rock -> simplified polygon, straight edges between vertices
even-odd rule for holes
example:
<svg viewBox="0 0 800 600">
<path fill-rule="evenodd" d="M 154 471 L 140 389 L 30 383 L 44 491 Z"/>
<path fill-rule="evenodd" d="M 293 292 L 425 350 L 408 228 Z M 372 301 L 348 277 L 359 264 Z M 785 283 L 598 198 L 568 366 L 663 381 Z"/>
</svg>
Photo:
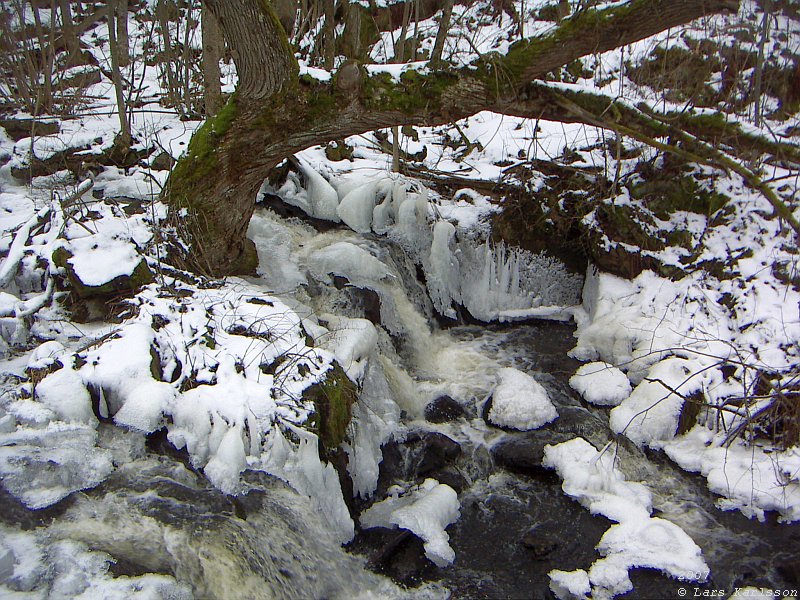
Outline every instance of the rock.
<svg viewBox="0 0 800 600">
<path fill-rule="evenodd" d="M 466 416 L 466 412 L 459 402 L 447 395 L 443 395 L 430 402 L 425 408 L 425 417 L 429 422 L 436 423 L 442 423 L 458 419 Z"/>
<path fill-rule="evenodd" d="M 65 269 L 72 292 L 82 299 L 100 297 L 107 297 L 125 295 L 132 295 L 140 288 L 154 281 L 154 277 L 143 257 L 135 267 L 130 275 L 120 275 L 100 285 L 87 285 L 80 280 L 70 262 L 73 255 L 69 250 L 63 247 L 58 247 L 53 254 L 53 262 L 56 266 Z"/>
<path fill-rule="evenodd" d="M 30 137 L 32 125 L 33 126 L 35 135 L 39 136 L 59 134 L 60 130 L 60 126 L 58 122 L 54 121 L 40 121 L 32 119 L 0 119 L 0 124 L 6 131 L 7 135 L 15 141 Z"/>
<path fill-rule="evenodd" d="M 491 455 L 496 465 L 516 473 L 520 473 L 528 475 L 545 473 L 550 471 L 541 466 L 544 455 L 544 447 L 549 444 L 556 444 L 564 442 L 574 436 L 568 434 L 555 432 L 545 429 L 522 433 L 506 435 L 490 448 Z"/>
<path fill-rule="evenodd" d="M 358 287 L 351 284 L 347 278 L 340 275 L 332 275 L 333 282 L 336 289 L 344 291 L 348 297 L 348 304 L 354 308 L 360 308 L 365 319 L 376 325 L 381 325 L 381 302 L 379 294 L 371 289 Z"/>
<path fill-rule="evenodd" d="M 795 586 L 800 585 L 800 559 L 792 559 L 790 558 L 778 565 L 777 570 L 789 583 Z"/>
<path fill-rule="evenodd" d="M 374 570 L 390 577 L 396 582 L 409 587 L 415 587 L 434 576 L 437 569 L 425 556 L 423 542 L 408 530 L 377 527 L 361 532 L 355 543 L 357 547 L 376 548 L 371 554 L 368 561 L 369 567 Z"/>
<path fill-rule="evenodd" d="M 466 482 L 453 465 L 462 452 L 459 444 L 445 435 L 437 432 L 411 432 L 403 442 L 392 440 L 383 446 L 383 460 L 380 465 L 380 472 L 378 488 L 378 495 L 384 495 L 389 486 L 401 481 L 408 482 L 416 482 L 429 477 L 451 486 L 458 491 L 464 487 Z"/>
<path fill-rule="evenodd" d="M 163 151 L 154 158 L 150 160 L 150 169 L 161 171 L 166 170 L 171 170 L 174 165 L 176 161 L 171 155 Z"/>
<path fill-rule="evenodd" d="M 545 559 L 560 547 L 560 541 L 555 537 L 544 532 L 538 531 L 538 527 L 534 526 L 524 533 L 521 540 L 522 545 L 527 549 L 531 551 L 533 558 L 538 560 Z"/>
<path fill-rule="evenodd" d="M 60 84 L 65 88 L 86 88 L 92 85 L 99 84 L 102 80 L 102 76 L 99 69 L 91 69 L 66 78 Z"/>
</svg>

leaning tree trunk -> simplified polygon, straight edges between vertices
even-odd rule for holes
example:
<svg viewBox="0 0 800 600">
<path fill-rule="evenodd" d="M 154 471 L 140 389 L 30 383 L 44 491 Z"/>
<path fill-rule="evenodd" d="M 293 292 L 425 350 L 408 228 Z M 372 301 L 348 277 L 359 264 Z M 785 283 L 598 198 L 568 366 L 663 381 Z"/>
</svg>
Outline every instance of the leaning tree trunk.
<svg viewBox="0 0 800 600">
<path fill-rule="evenodd" d="M 255 248 L 245 237 L 259 187 L 270 172 L 284 158 L 310 146 L 377 129 L 408 124 L 436 125 L 454 121 L 487 109 L 502 113 L 535 116 L 546 113 L 565 121 L 581 119 L 567 110 L 557 115 L 551 99 L 527 84 L 586 54 L 607 51 L 714 12 L 738 8 L 737 0 L 637 0 L 608 8 L 587 10 L 559 26 L 547 36 L 515 44 L 506 56 L 492 61 L 480 60 L 462 69 L 404 76 L 397 82 L 385 77 L 371 76 L 351 65 L 330 83 L 299 81 L 295 61 L 285 33 L 269 2 L 258 0 L 206 0 L 232 50 L 239 78 L 238 91 L 213 119 L 209 119 L 193 136 L 186 155 L 179 160 L 164 189 L 163 197 L 169 206 L 169 222 L 182 240 L 174 246 L 173 261 L 209 275 L 252 272 L 256 266 Z"/>
</svg>

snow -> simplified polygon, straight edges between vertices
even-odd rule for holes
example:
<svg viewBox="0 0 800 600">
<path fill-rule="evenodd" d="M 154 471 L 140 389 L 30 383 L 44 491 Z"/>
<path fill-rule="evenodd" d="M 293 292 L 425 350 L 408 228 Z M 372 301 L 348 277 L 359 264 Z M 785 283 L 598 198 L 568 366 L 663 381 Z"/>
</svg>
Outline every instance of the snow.
<svg viewBox="0 0 800 600">
<path fill-rule="evenodd" d="M 491 406 L 488 416 L 489 421 L 496 425 L 521 430 L 527 430 L 536 429 L 555 420 L 558 416 L 556 409 L 550 400 L 544 387 L 536 381 L 533 377 L 514 368 L 504 368 L 497 371 L 498 382 L 493 393 Z"/>
<path fill-rule="evenodd" d="M 96 418 L 92 412 L 90 395 L 78 373 L 69 366 L 65 366 L 46 377 L 36 385 L 35 393 L 38 400 L 53 411 L 57 418 L 65 422 L 84 423 L 88 425 L 96 422 Z"/>
<path fill-rule="evenodd" d="M 692 364 L 688 359 L 670 357 L 650 367 L 645 378 L 622 403 L 610 412 L 610 427 L 617 433 L 623 433 L 637 444 L 657 445 L 658 441 L 671 439 L 675 435 L 681 411 L 686 398 L 701 389 L 702 381 L 699 377 L 692 377 Z"/>
<path fill-rule="evenodd" d="M 360 382 L 366 369 L 366 362 L 376 347 L 377 341 L 377 332 L 375 326 L 367 319 L 340 317 L 334 315 L 324 314 L 320 317 L 327 322 L 329 333 L 320 342 L 322 347 L 332 352 L 351 380 L 355 382 Z"/>
<path fill-rule="evenodd" d="M 670 576 L 684 580 L 705 581 L 710 573 L 699 547 L 680 527 L 664 519 L 650 516 L 652 509 L 652 495 L 642 483 L 628 482 L 615 464 L 615 457 L 610 443 L 600 452 L 581 437 L 556 445 L 545 446 L 543 465 L 555 469 L 563 480 L 562 488 L 567 495 L 574 498 L 594 514 L 602 515 L 617 523 L 609 528 L 598 543 L 597 550 L 603 557 L 593 563 L 588 572 L 588 579 L 592 587 L 592 598 L 611 597 L 629 592 L 633 587 L 628 575 L 629 570 L 636 567 L 657 569 Z M 555 571 L 550 573 L 552 590 L 560 596 L 569 584 L 585 586 L 584 571 L 567 573 Z"/>
<path fill-rule="evenodd" d="M 428 477 L 422 484 L 413 487 L 401 494 L 398 489 L 391 497 L 374 504 L 360 515 L 360 523 L 363 528 L 383 527 L 407 529 L 419 537 L 423 542 L 426 557 L 439 567 L 446 567 L 455 560 L 455 553 L 449 544 L 449 537 L 444 529 L 456 521 L 460 514 L 460 507 L 456 492 L 452 488 Z"/>
<path fill-rule="evenodd" d="M 300 175 L 292 174 L 279 195 L 314 216 L 349 226 L 319 240 L 274 216 L 254 218 L 250 231 L 259 249 L 261 280 L 229 280 L 205 288 L 168 277 L 133 297 L 119 323 L 74 324 L 52 296 L 52 249 L 63 243 L 74 255 L 69 261 L 84 284 L 98 285 L 131 272 L 143 259 L 156 265 L 152 234 L 167 207 L 156 201 L 146 205 L 148 214 L 123 218 L 113 199 L 99 201 L 86 195 L 75 218 L 65 220 L 57 201 L 75 189 L 66 171 L 22 185 L 10 177 L 10 167 L 26 166 L 31 149 L 42 159 L 70 147 L 86 146 L 87 157 L 111 147 L 116 126 L 108 81 L 87 90 L 87 108 L 61 123 L 61 134 L 13 142 L 0 130 L 0 250 L 5 255 L 0 271 L 0 348 L 10 383 L 0 398 L 0 472 L 6 490 L 32 508 L 43 508 L 103 482 L 120 463 L 99 443 L 95 411 L 136 435 L 167 427 L 168 439 L 188 452 L 193 466 L 226 494 L 240 494 L 243 469 L 262 469 L 276 474 L 313 500 L 341 542 L 354 532 L 333 467 L 320 460 L 315 437 L 304 429 L 314 409 L 302 396 L 337 360 L 362 387 L 345 448 L 355 494 L 368 499 L 376 489 L 383 444 L 400 425 L 400 405 L 413 418 L 429 392 L 450 386 L 468 399 L 495 373 L 495 359 L 452 344 L 445 332 L 429 332 L 426 300 L 410 298 L 370 231 L 399 243 L 422 270 L 435 311 L 452 318 L 464 307 L 478 320 L 575 319 L 578 327 L 574 357 L 587 362 L 569 381 L 588 402 L 611 407 L 611 427 L 641 445 L 661 449 L 682 468 L 703 474 L 720 507 L 764 520 L 770 510 L 788 522 L 800 520 L 800 449 L 781 449 L 751 436 L 743 423 L 764 401 L 745 405 L 737 415 L 729 403 L 766 372 L 788 385 L 796 372 L 800 334 L 797 291 L 774 276 L 776 266 L 795 270 L 793 247 L 765 202 L 734 178 L 700 167 L 696 172 L 731 197 L 727 226 L 713 226 L 712 217 L 679 211 L 657 227 L 689 233 L 691 250 L 672 246 L 660 251 L 630 250 L 676 268 L 696 250 L 695 263 L 726 264 L 723 278 L 697 268 L 672 281 L 647 270 L 630 282 L 589 268 L 579 308 L 579 279 L 544 257 L 490 243 L 488 222 L 500 201 L 465 187 L 446 198 L 412 179 L 387 173 L 389 158 L 372 148 L 371 134 L 346 140 L 355 147 L 353 163 L 329 164 L 318 146 L 298 153 Z M 629 568 L 652 567 L 676 577 L 704 570 L 697 548 L 672 522 L 650 516 L 652 501 L 646 488 L 622 477 L 609 449 L 601 453 L 576 441 L 547 451 L 568 492 L 591 511 L 617 520 L 597 548 L 605 556 L 587 570 L 550 572 L 554 594 L 601 597 L 627 590 Z M 453 127 L 417 128 L 418 142 L 403 134 L 399 142 L 408 151 L 428 150 L 424 165 L 469 180 L 519 183 L 518 168 L 574 153 L 573 169 L 619 166 L 623 182 L 633 169 L 596 150 L 609 141 L 599 130 L 582 125 L 532 121 L 482 111 Z M 189 597 L 189 589 L 167 576 L 111 577 L 108 557 L 78 544 L 50 540 L 3 526 L 0 538 L 0 596 L 34 591 L 46 567 L 55 579 L 50 595 L 69 597 Z M 628 46 L 625 51 L 584 58 L 584 67 L 594 74 L 575 83 L 550 82 L 555 89 L 607 91 L 629 105 L 657 98 L 666 110 L 684 107 L 621 76 L 626 61 L 634 62 L 670 37 L 684 49 L 716 30 L 717 39 L 730 39 L 730 17 L 711 17 L 700 27 L 689 26 Z M 451 489 L 426 480 L 374 514 L 419 533 L 434 563 L 453 561 L 444 528 L 458 517 L 458 502 Z M 516 38 L 512 16 L 481 3 L 456 4 L 444 54 L 462 67 L 492 53 L 505 53 Z M 180 156 L 199 122 L 182 121 L 153 101 L 161 93 L 154 68 L 142 73 L 131 121 L 140 142 Z M 556 415 L 542 387 L 525 373 L 499 370 L 492 417 L 498 424 L 523 430 Z M 331 273 L 379 294 L 382 326 L 336 312 L 335 298 L 322 311 L 309 300 L 312 286 L 330 283 Z M 94 179 L 95 192 L 152 202 L 167 175 L 137 164 L 127 171 L 107 166 Z M 707 411 L 689 433 L 675 435 L 685 397 L 703 400 Z M 538 2 L 518 11 L 523 34 L 542 35 L 554 25 L 537 20 Z M 393 351 L 390 335 L 401 340 L 428 380 L 412 380 Z M 397 83 L 409 69 L 425 73 L 427 62 L 367 66 L 370 75 L 388 74 Z M 797 116 L 756 128 L 730 115 L 745 131 L 790 136 Z M 430 51 L 439 24 L 436 16 L 418 23 L 421 56 Z M 368 50 L 378 61 L 391 58 L 399 29 Z M 793 175 L 782 165 L 763 163 L 764 174 L 778 185 Z M 300 72 L 325 82 L 332 74 L 300 56 Z M 778 14 L 773 27 L 788 39 L 797 39 L 794 22 Z M 90 33 L 83 40 L 104 66 L 109 58 Z M 623 186 L 613 204 L 641 207 Z M 546 181 L 534 171 L 526 184 L 534 195 Z M 766 55 L 781 56 L 782 46 L 770 39 Z M 139 45 L 150 41 L 141 27 L 132 38 Z M 766 112 L 778 107 L 774 98 L 765 99 Z M 755 14 L 755 3 L 747 2 L 742 14 Z M 747 52 L 756 45 L 737 39 Z"/>
<path fill-rule="evenodd" d="M 800 520 L 800 449 L 794 447 L 780 454 L 760 445 L 726 444 L 724 435 L 714 432 L 702 425 L 697 425 L 685 435 L 663 444 L 665 453 L 685 470 L 700 473 L 707 478 L 710 490 L 721 496 L 716 505 L 725 510 L 739 510 L 748 516 L 764 520 L 766 511 L 776 511 L 783 520 L 790 522 Z"/>
<path fill-rule="evenodd" d="M 601 406 L 616 406 L 630 395 L 631 391 L 630 383 L 626 375 L 619 369 L 605 362 L 593 362 L 582 365 L 570 379 L 569 384 L 575 390 L 588 402 Z"/>
<path fill-rule="evenodd" d="M 550 588 L 554 595 L 561 600 L 575 600 L 573 599 L 586 600 L 591 592 L 591 585 L 588 573 L 585 570 L 579 569 L 571 572 L 556 570 L 552 570 L 548 573 L 550 580 Z"/>
</svg>

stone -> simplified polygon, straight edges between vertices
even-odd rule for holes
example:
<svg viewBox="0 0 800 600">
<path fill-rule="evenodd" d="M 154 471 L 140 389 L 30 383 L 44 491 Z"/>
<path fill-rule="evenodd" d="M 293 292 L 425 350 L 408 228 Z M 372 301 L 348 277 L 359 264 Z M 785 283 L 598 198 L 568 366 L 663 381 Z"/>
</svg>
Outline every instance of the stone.
<svg viewBox="0 0 800 600">
<path fill-rule="evenodd" d="M 428 403 L 424 410 L 426 420 L 433 423 L 443 423 L 455 420 L 466 416 L 466 412 L 459 402 L 447 395 L 443 395 Z"/>
<path fill-rule="evenodd" d="M 540 474 L 548 472 L 542 465 L 544 454 L 544 447 L 549 444 L 557 444 L 572 439 L 572 435 L 550 431 L 545 429 L 521 433 L 514 433 L 506 435 L 490 448 L 490 452 L 495 464 L 510 471 L 527 475 Z"/>
<path fill-rule="evenodd" d="M 151 159 L 149 164 L 151 169 L 159 171 L 171 170 L 174 165 L 176 161 L 171 155 L 166 152 L 162 151 L 152 159 Z"/>
<path fill-rule="evenodd" d="M 0 126 L 4 128 L 8 136 L 15 141 L 30 137 L 32 126 L 35 135 L 38 136 L 59 134 L 60 130 L 60 126 L 58 122 L 54 121 L 40 121 L 32 119 L 0 119 Z"/>
</svg>

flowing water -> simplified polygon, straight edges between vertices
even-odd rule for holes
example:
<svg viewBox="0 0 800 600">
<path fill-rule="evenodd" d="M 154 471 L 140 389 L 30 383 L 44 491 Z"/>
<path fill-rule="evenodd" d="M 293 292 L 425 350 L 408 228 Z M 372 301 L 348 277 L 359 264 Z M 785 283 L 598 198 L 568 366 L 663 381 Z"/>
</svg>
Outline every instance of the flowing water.
<svg viewBox="0 0 800 600">
<path fill-rule="evenodd" d="M 431 305 L 410 259 L 386 238 L 357 236 L 346 230 L 329 231 L 322 237 L 299 223 L 290 224 L 265 211 L 258 214 L 251 232 L 262 253 L 262 263 L 276 249 L 302 269 L 315 249 L 343 241 L 364 247 L 386 264 L 393 275 L 390 281 L 377 282 L 339 265 L 339 272 L 352 284 L 334 292 L 330 285 L 317 288 L 317 296 L 303 298 L 317 312 L 336 310 L 355 317 L 370 316 L 365 309 L 364 289 L 377 293 L 380 311 L 372 310 L 372 320 L 380 319 L 387 333 L 380 347 L 387 379 L 405 418 L 397 432 L 414 442 L 400 445 L 402 467 L 392 466 L 392 443 L 385 447 L 379 493 L 396 481 L 413 482 L 431 476 L 460 490 L 461 518 L 447 530 L 457 557 L 453 566 L 439 569 L 427 561 L 415 562 L 422 550 L 405 536 L 378 535 L 366 530 L 357 537 L 352 548 L 370 558 L 374 566 L 408 586 L 427 580 L 440 581 L 459 598 L 550 597 L 548 570 L 587 569 L 599 556 L 594 547 L 612 522 L 593 515 L 563 493 L 557 475 L 501 458 L 507 468 L 498 467 L 491 448 L 511 440 L 528 440 L 529 434 L 503 432 L 487 425 L 480 416 L 501 367 L 513 367 L 534 375 L 546 387 L 561 416 L 534 436 L 533 444 L 539 447 L 581 435 L 600 449 L 614 436 L 607 425 L 607 412 L 584 404 L 566 383 L 580 364 L 566 356 L 575 343 L 572 324 L 543 321 L 504 326 L 464 325 L 442 329 L 436 325 Z M 747 585 L 786 590 L 797 589 L 800 528 L 771 522 L 761 524 L 734 513 L 718 511 L 702 477 L 685 473 L 660 454 L 644 453 L 629 443 L 618 448 L 619 465 L 629 480 L 646 482 L 653 494 L 654 514 L 680 525 L 701 548 L 713 575 L 705 584 L 679 582 L 644 568 L 630 574 L 635 587 L 629 598 L 678 598 L 679 588 L 727 591 Z M 440 425 L 424 420 L 424 405 L 445 394 L 459 400 L 466 416 Z M 460 455 L 452 460 L 431 453 L 427 437 L 443 434 L 460 445 Z M 269 241 L 276 233 L 282 240 L 294 239 L 294 256 L 286 244 L 277 249 Z M 265 278 L 274 288 L 282 275 L 271 273 L 268 266 Z M 532 447 L 522 443 L 523 454 Z"/>
<path fill-rule="evenodd" d="M 438 325 L 430 299 L 413 261 L 398 244 L 380 236 L 361 236 L 342 228 L 321 233 L 303 222 L 260 208 L 249 231 L 259 250 L 263 277 L 257 282 L 279 295 L 305 318 L 367 318 L 377 324 L 377 346 L 368 361 L 362 397 L 383 396 L 385 416 L 395 431 L 377 428 L 367 415 L 358 416 L 366 430 L 353 444 L 383 444 L 383 461 L 375 495 L 379 499 L 389 486 L 433 477 L 459 491 L 461 518 L 447 530 L 456 555 L 454 564 L 440 569 L 422 557 L 421 543 L 407 533 L 385 530 L 359 530 L 347 553 L 336 542 L 309 501 L 283 483 L 263 474 L 245 473 L 250 492 L 234 499 L 217 491 L 161 438 L 145 438 L 102 424 L 99 444 L 113 452 L 119 467 L 109 479 L 92 490 L 76 494 L 52 508 L 32 513 L 7 494 L 0 497 L 0 529 L 16 555 L 34 557 L 28 579 L 16 583 L 21 592 L 49 587 L 51 597 L 69 597 L 81 578 L 92 579 L 97 597 L 126 597 L 148 589 L 152 597 L 267 598 L 435 597 L 478 598 L 550 598 L 548 570 L 587 569 L 599 556 L 594 547 L 611 522 L 594 516 L 562 492 L 559 477 L 526 460 L 535 449 L 580 435 L 600 448 L 612 438 L 605 411 L 585 406 L 566 383 L 579 364 L 565 355 L 574 343 L 572 325 L 545 321 L 505 325 Z M 661 455 L 643 453 L 628 443 L 619 444 L 620 467 L 629 479 L 647 483 L 653 493 L 655 513 L 681 526 L 701 548 L 713 575 L 701 590 L 727 589 L 745 585 L 797 589 L 800 528 L 769 522 L 762 524 L 717 509 L 701 478 L 680 471 Z M 532 374 L 546 387 L 560 417 L 539 432 L 507 433 L 486 424 L 481 414 L 495 384 L 497 369 L 510 366 Z M 633 572 L 633 598 L 673 598 L 682 584 L 649 570 Z M 446 394 L 459 402 L 464 415 L 439 424 L 425 419 L 425 405 Z M 350 258 L 327 263 L 325 251 L 338 243 Z M 351 503 L 352 511 L 364 508 L 369 501 L 363 498 Z M 98 565 L 85 551 L 105 552 Z M 110 573 L 102 575 L 103 560 L 113 562 Z M 0 545 L 0 576 L 7 559 Z M 361 250 L 381 262 L 367 264 Z M 166 579 L 148 579 L 148 573 L 163 574 Z"/>
</svg>

